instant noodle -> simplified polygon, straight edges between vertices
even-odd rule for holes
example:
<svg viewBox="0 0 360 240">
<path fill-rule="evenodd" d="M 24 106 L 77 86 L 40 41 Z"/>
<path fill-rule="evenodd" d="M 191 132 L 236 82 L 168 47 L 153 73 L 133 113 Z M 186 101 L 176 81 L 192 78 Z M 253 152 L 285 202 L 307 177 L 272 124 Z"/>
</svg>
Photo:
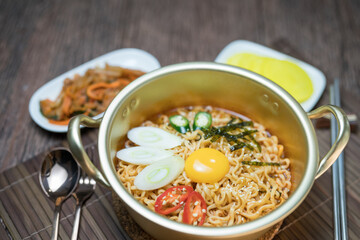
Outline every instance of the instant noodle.
<svg viewBox="0 0 360 240">
<path fill-rule="evenodd" d="M 181 156 L 186 162 L 192 153 L 200 149 L 215 149 L 227 158 L 229 167 L 224 177 L 214 183 L 193 181 L 184 170 L 175 180 L 163 187 L 150 191 L 139 190 L 134 184 L 135 177 L 147 166 L 128 163 L 116 158 L 115 165 L 120 179 L 128 191 L 139 201 L 154 211 L 160 206 L 155 206 L 158 197 L 172 187 L 190 186 L 196 192 L 201 195 L 206 204 L 206 214 L 205 218 L 190 223 L 196 226 L 202 220 L 204 226 L 228 226 L 245 223 L 265 215 L 279 206 L 288 198 L 291 187 L 291 181 L 290 160 L 284 156 L 284 147 L 278 141 L 277 137 L 269 133 L 263 125 L 249 121 L 225 110 L 209 106 L 201 107 L 179 108 L 168 114 L 163 114 L 151 121 L 144 122 L 141 126 L 159 128 L 184 139 L 182 144 L 171 149 L 175 156 Z M 181 133 L 170 124 L 169 119 L 176 114 L 185 117 L 193 125 L 195 117 L 198 112 L 206 112 L 211 114 L 212 122 L 211 128 L 194 130 Z M 183 220 L 186 210 L 186 205 L 183 200 L 183 207 L 176 202 L 176 210 L 165 213 L 167 217 L 175 221 L 189 223 Z M 219 129 L 229 131 L 219 136 L 214 135 L 210 136 L 211 131 L 215 132 Z M 241 141 L 233 143 L 231 136 L 242 136 Z M 131 147 L 135 144 L 128 139 L 125 143 L 125 147 Z M 243 142 L 242 147 L 233 148 Z M 219 170 L 218 165 L 213 171 Z M 244 126 L 236 128 L 230 126 Z M 195 212 L 194 216 L 199 215 Z"/>
</svg>

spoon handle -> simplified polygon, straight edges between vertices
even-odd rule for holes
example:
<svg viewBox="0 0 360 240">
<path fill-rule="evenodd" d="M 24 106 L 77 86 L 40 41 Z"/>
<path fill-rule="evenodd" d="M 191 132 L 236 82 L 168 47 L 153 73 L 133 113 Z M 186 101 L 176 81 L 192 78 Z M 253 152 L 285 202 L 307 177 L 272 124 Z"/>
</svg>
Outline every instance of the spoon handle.
<svg viewBox="0 0 360 240">
<path fill-rule="evenodd" d="M 82 205 L 82 203 L 78 203 L 80 204 L 77 204 L 75 213 L 75 217 L 71 239 L 72 240 L 76 240 L 78 236 L 79 228 L 80 224 L 80 220 Z"/>
<path fill-rule="evenodd" d="M 62 204 L 60 203 L 61 204 L 56 204 L 55 206 L 54 213 L 53 224 L 52 235 L 51 240 L 57 240 L 58 238 L 58 233 L 59 223 L 61 207 Z"/>
</svg>

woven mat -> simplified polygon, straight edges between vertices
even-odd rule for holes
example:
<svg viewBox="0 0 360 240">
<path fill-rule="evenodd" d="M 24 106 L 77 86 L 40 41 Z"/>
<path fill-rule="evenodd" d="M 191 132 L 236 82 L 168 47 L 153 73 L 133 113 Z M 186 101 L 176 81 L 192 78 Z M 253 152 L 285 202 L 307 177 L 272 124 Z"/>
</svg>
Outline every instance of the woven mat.
<svg viewBox="0 0 360 240">
<path fill-rule="evenodd" d="M 114 192 L 112 195 L 113 202 L 112 200 L 114 210 L 119 220 L 119 221 L 123 223 L 123 227 L 132 239 L 152 240 L 156 240 L 144 231 L 140 231 L 139 227 L 133 219 L 128 215 L 124 205 L 119 198 Z M 269 240 L 273 239 L 276 234 L 279 230 L 282 224 L 282 221 L 272 227 L 269 231 L 260 238 L 257 240 Z"/>
<path fill-rule="evenodd" d="M 54 205 L 43 193 L 39 184 L 38 174 L 41 163 L 45 153 L 39 155 L 28 161 L 4 172 L 0 176 L 0 221 L 2 226 L 0 226 L 0 239 L 50 239 L 51 235 Z M 113 192 L 98 185 L 94 194 L 87 202 L 83 208 L 83 213 L 81 223 L 81 228 L 79 234 L 79 239 L 123 239 L 128 240 L 132 239 L 136 240 L 138 239 L 153 240 L 153 238 L 141 229 L 130 216 L 122 203 L 118 200 L 116 196 L 111 196 Z M 74 220 L 75 201 L 71 197 L 63 204 L 60 222 L 59 239 L 70 239 Z M 280 229 L 281 222 L 275 226 L 261 240 L 267 240 L 272 239 L 276 232 Z M 91 158 L 98 160 L 96 146 L 88 147 L 87 152 Z"/>
<path fill-rule="evenodd" d="M 38 178 L 38 172 L 45 153 L 34 157 L 23 163 L 0 174 L 0 239 L 50 239 L 51 233 L 54 204 L 45 197 L 39 185 Z M 329 170 L 316 181 L 310 193 L 303 203 L 288 217 L 284 221 L 280 229 L 275 229 L 276 235 L 273 239 L 333 239 L 333 217 L 331 171 Z M 128 236 L 135 240 L 140 239 L 151 239 L 129 216 L 123 206 L 117 206 L 117 211 L 113 211 L 111 191 L 100 186 L 97 186 L 95 193 L 87 202 L 83 210 L 79 239 L 130 239 Z M 349 239 L 357 239 L 360 234 L 360 165 L 358 159 L 360 155 L 360 133 L 352 135 L 345 152 L 346 175 Z M 63 206 L 60 221 L 60 228 L 59 233 L 60 239 L 70 239 L 74 218 L 75 200 L 69 199 Z M 360 103 L 360 98 L 349 93 L 342 93 L 343 107 L 347 112 L 360 113 Z M 321 157 L 328 151 L 330 142 L 330 130 L 316 130 L 318 138 Z M 87 147 L 89 154 L 96 164 L 98 160 L 96 145 Z M 319 105 L 327 103 L 328 97 L 326 91 Z M 116 212 L 121 214 L 121 218 L 117 217 Z M 270 235 L 268 239 L 274 236 Z"/>
</svg>

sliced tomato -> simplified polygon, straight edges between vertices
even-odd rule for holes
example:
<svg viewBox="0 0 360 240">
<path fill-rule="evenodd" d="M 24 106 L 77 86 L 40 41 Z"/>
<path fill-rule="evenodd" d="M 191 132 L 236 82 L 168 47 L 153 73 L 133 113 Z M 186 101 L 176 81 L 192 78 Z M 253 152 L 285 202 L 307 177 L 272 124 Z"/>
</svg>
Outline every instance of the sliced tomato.
<svg viewBox="0 0 360 240">
<path fill-rule="evenodd" d="M 205 201 L 201 195 L 198 192 L 194 191 L 188 196 L 188 198 L 185 204 L 183 216 L 183 222 L 188 224 L 201 226 L 204 223 L 206 215 L 207 210 L 207 206 Z"/>
<path fill-rule="evenodd" d="M 194 191 L 192 187 L 190 186 L 176 186 L 168 189 L 156 199 L 155 206 L 155 210 L 157 213 L 165 215 L 170 213 L 173 212 L 179 208 L 184 204 L 190 193 Z"/>
</svg>

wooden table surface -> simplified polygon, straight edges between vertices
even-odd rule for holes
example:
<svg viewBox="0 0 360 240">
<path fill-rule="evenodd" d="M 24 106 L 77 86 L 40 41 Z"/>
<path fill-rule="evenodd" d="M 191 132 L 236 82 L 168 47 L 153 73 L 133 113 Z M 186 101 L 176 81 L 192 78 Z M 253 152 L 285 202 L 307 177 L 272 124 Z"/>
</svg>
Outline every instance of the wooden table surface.
<svg viewBox="0 0 360 240">
<path fill-rule="evenodd" d="M 37 126 L 30 117 L 28 110 L 29 101 L 33 93 L 41 86 L 55 77 L 75 67 L 96 57 L 117 49 L 130 47 L 143 49 L 154 55 L 162 66 L 188 61 L 213 61 L 219 52 L 231 41 L 241 39 L 253 41 L 274 48 L 310 63 L 324 72 L 327 78 L 327 86 L 336 78 L 340 78 L 343 91 L 360 96 L 360 2 L 356 0 L 330 1 L 262 0 L 246 1 L 230 0 L 223 1 L 209 0 L 119 0 L 106 0 L 102 1 L 90 0 L 75 1 L 71 0 L 54 1 L 2 0 L 0 6 L 0 94 L 2 98 L 0 105 L 0 172 L 27 160 L 55 146 L 66 144 L 66 134 L 52 133 Z M 82 138 L 88 145 L 97 141 L 97 130 L 85 130 Z M 323 95 L 321 102 L 329 102 Z"/>
<path fill-rule="evenodd" d="M 245 39 L 276 48 L 284 42 L 292 48 L 292 54 L 298 53 L 298 57 L 321 69 L 327 77 L 328 83 L 338 76 L 344 88 L 360 95 L 360 5 L 358 0 L 330 1 L 288 1 L 237 1 L 181 0 L 87 1 L 53 1 L 1 0 L 0 5 L 0 95 L 2 99 L 0 103 L 0 170 L 4 170 L 65 141 L 65 134 L 50 133 L 37 126 L 29 116 L 28 105 L 31 96 L 40 86 L 57 76 L 75 67 L 96 57 L 116 49 L 130 47 L 141 48 L 156 56 L 162 66 L 180 62 L 201 60 L 213 61 L 219 52 L 230 42 L 237 39 Z M 97 131 L 86 131 L 84 138 L 96 142 Z M 287 48 L 279 49 L 286 53 Z"/>
</svg>

